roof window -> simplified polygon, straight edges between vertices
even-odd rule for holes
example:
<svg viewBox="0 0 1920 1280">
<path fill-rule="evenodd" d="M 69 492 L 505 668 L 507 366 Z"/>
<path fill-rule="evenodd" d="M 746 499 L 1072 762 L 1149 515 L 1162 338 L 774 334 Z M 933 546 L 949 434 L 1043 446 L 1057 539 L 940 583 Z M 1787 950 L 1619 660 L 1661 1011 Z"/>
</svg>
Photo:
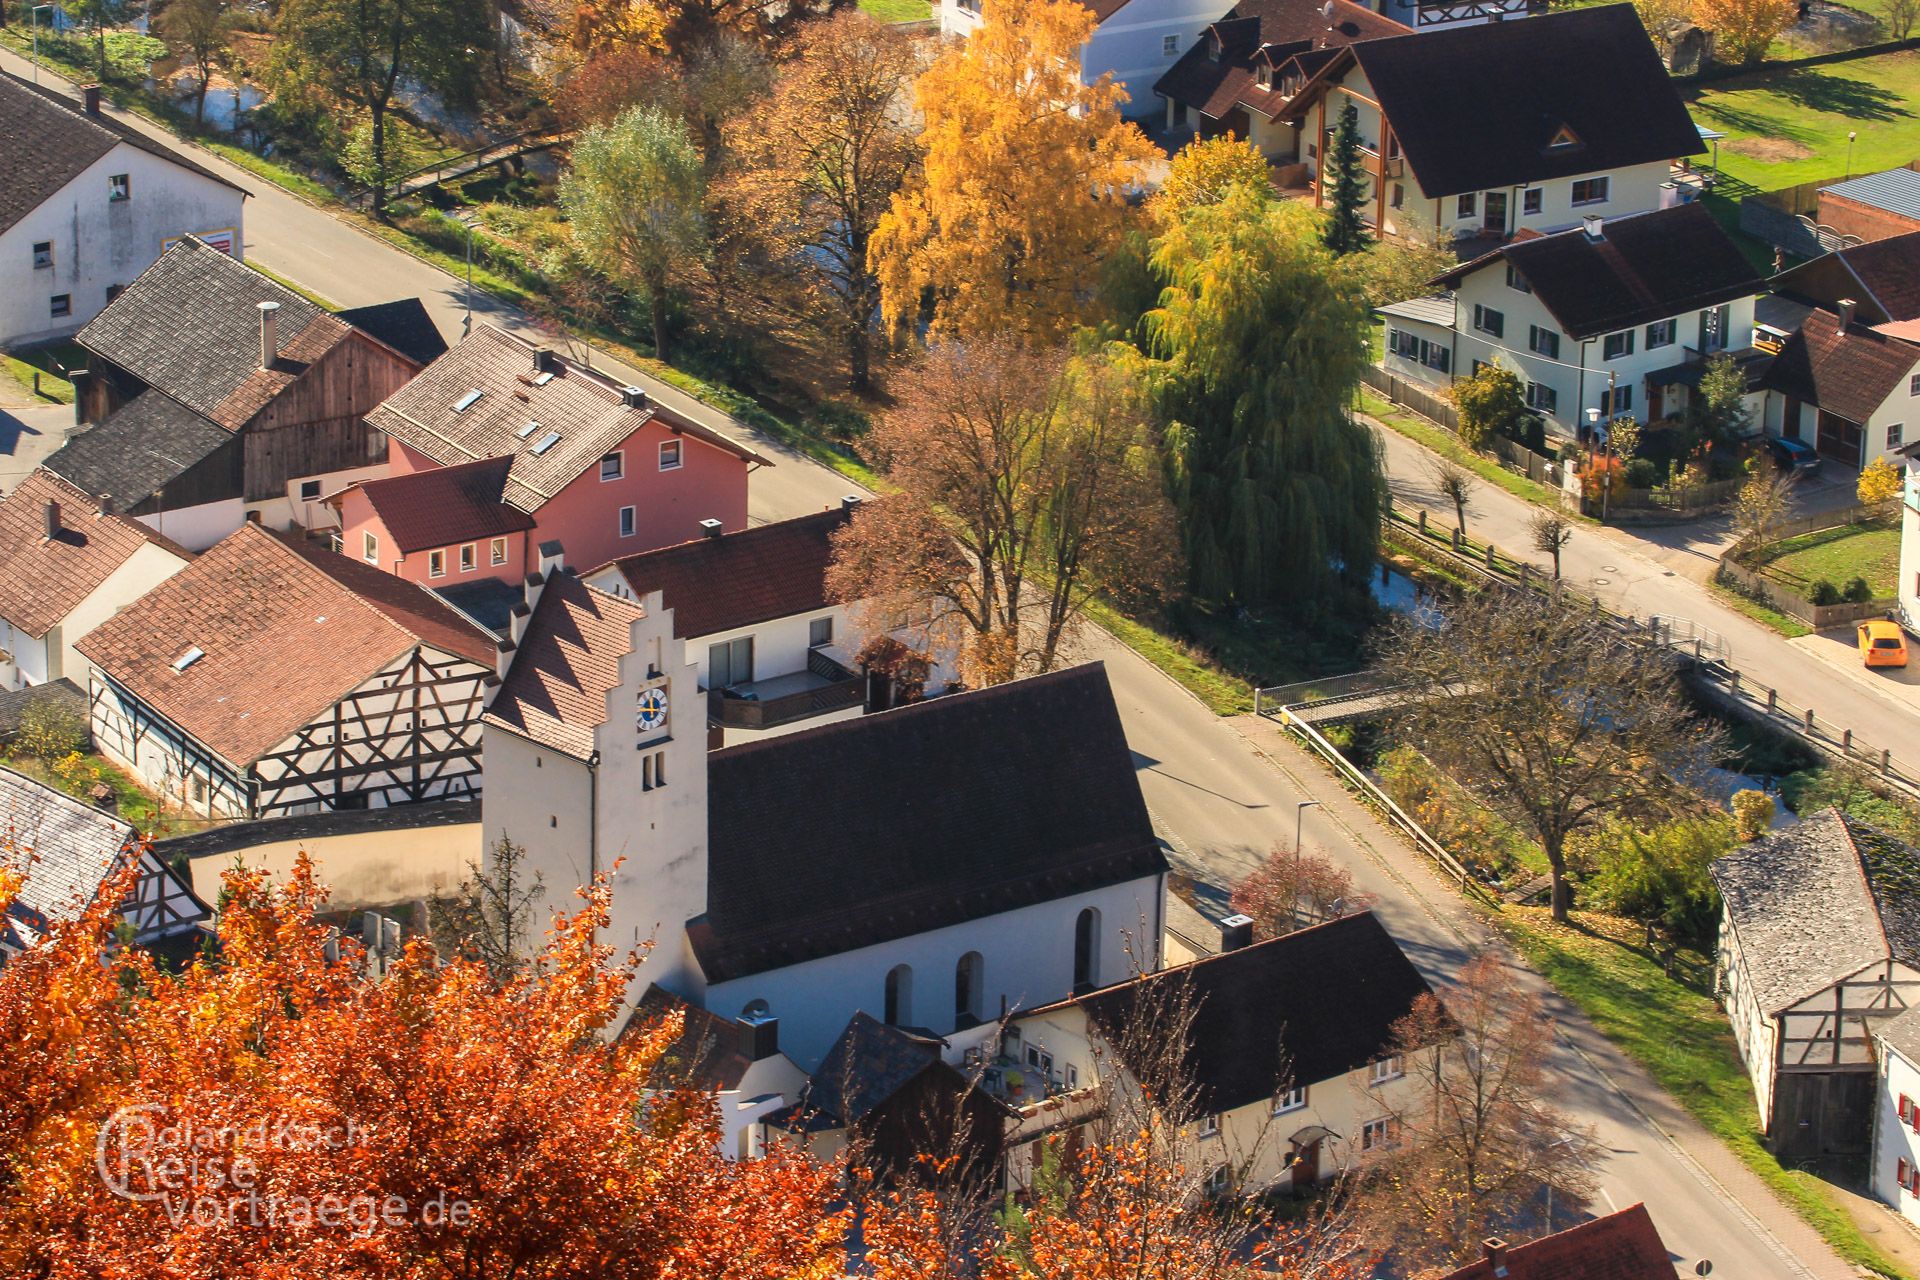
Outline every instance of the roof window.
<svg viewBox="0 0 1920 1280">
<path fill-rule="evenodd" d="M 176 672 L 183 672 L 189 667 L 205 656 L 204 651 L 196 646 L 189 646 L 171 665 Z"/>
<path fill-rule="evenodd" d="M 468 410 L 484 396 L 484 390 L 475 388 L 469 391 L 454 404 L 453 411 L 457 413 L 462 413 Z"/>
<path fill-rule="evenodd" d="M 555 376 L 554 372 L 550 371 L 544 371 L 536 375 L 532 380 L 532 385 L 539 387 L 545 386 L 553 380 Z"/>
<path fill-rule="evenodd" d="M 531 420 L 516 431 L 517 438 L 523 440 L 528 439 L 541 427 L 537 420 Z"/>
<path fill-rule="evenodd" d="M 540 456 L 555 446 L 561 440 L 561 433 L 557 431 L 550 431 L 532 446 L 531 453 L 535 456 Z"/>
</svg>

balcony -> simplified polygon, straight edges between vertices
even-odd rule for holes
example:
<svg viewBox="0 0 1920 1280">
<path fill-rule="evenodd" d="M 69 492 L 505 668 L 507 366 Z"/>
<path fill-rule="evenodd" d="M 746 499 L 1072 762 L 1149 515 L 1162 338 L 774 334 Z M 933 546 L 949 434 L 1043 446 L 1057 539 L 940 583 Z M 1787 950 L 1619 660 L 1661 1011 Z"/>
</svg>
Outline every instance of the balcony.
<svg viewBox="0 0 1920 1280">
<path fill-rule="evenodd" d="M 1377 178 L 1396 179 L 1402 177 L 1404 170 L 1404 159 L 1402 155 L 1394 154 L 1383 158 L 1375 147 L 1362 144 L 1359 149 L 1366 171 Z"/>
<path fill-rule="evenodd" d="M 709 722 L 733 729 L 760 730 L 860 705 L 864 699 L 865 679 L 840 664 L 821 649 L 811 649 L 805 670 L 737 684 L 709 691 Z"/>
</svg>

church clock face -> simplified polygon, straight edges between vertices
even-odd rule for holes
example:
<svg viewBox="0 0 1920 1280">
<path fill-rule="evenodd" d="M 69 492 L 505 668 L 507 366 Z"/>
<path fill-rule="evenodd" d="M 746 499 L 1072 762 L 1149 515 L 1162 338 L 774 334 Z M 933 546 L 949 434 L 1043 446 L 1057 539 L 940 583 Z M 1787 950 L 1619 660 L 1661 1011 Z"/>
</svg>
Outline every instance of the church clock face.
<svg viewBox="0 0 1920 1280">
<path fill-rule="evenodd" d="M 664 730 L 668 722 L 668 697 L 666 688 L 657 686 L 643 691 L 638 696 L 636 715 L 636 730 L 642 734 L 651 734 Z"/>
</svg>

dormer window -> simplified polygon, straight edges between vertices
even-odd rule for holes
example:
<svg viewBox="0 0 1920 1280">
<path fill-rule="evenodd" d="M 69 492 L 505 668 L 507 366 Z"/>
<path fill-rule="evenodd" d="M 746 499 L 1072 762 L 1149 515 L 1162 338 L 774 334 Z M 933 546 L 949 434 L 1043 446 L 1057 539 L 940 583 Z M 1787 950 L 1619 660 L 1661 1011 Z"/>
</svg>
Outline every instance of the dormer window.
<svg viewBox="0 0 1920 1280">
<path fill-rule="evenodd" d="M 1548 151 L 1576 147 L 1581 145 L 1581 140 L 1570 128 L 1563 124 L 1554 134 L 1548 144 Z"/>
<path fill-rule="evenodd" d="M 1210 32 L 1208 36 L 1207 55 L 1210 61 L 1219 63 L 1223 50 L 1222 42 L 1217 32 Z"/>
<path fill-rule="evenodd" d="M 1268 64 L 1262 63 L 1257 70 L 1256 79 L 1258 87 L 1264 90 L 1272 89 L 1272 67 Z"/>
</svg>

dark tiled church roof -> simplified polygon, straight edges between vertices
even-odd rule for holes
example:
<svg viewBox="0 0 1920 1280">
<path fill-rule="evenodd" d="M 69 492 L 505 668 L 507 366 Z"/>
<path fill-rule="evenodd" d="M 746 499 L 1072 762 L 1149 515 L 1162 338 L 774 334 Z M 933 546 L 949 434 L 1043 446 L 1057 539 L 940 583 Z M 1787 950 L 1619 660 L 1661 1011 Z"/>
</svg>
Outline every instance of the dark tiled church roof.
<svg viewBox="0 0 1920 1280">
<path fill-rule="evenodd" d="M 1153 832 L 1103 666 L 1091 664 L 720 751 L 709 755 L 709 908 L 689 924 L 690 939 L 709 982 L 719 982 L 1165 872 L 1166 863 Z"/>
</svg>

